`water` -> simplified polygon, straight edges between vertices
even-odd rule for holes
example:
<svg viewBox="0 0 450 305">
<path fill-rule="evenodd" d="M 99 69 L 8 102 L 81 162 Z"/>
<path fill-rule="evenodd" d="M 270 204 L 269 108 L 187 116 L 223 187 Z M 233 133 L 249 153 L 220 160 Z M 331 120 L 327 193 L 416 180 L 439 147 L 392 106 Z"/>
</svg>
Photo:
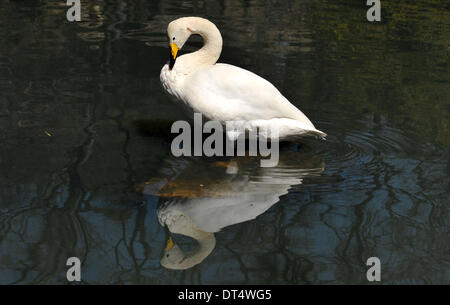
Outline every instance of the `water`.
<svg viewBox="0 0 450 305">
<path fill-rule="evenodd" d="M 0 267 L 0 284 L 66 283 L 66 258 L 76 256 L 81 258 L 83 283 L 222 284 L 307 284 L 366 284 L 367 258 L 374 256 L 381 258 L 383 284 L 450 284 L 449 217 L 449 62 L 450 18 L 445 1 L 382 1 L 382 23 L 372 24 L 365 19 L 366 1 L 156 1 L 136 0 L 82 1 L 82 23 L 70 23 L 65 20 L 65 1 L 0 2 Z M 170 123 L 184 116 L 164 94 L 159 83 L 159 70 L 167 60 L 166 24 L 177 17 L 193 15 L 204 16 L 214 21 L 223 34 L 224 48 L 220 61 L 247 68 L 272 82 L 315 123 L 316 127 L 329 134 L 327 142 L 309 139 L 299 146 L 284 146 L 278 168 L 261 169 L 256 158 L 221 159 L 199 158 L 176 158 L 170 155 Z M 159 264 L 169 234 L 158 222 L 157 212 L 174 216 L 181 210 L 216 241 L 211 250 L 197 265 L 183 271 L 166 269 Z M 172 238 L 185 251 L 196 248 L 194 239 L 175 233 Z M 190 52 L 202 44 L 194 38 L 186 48 Z"/>
</svg>

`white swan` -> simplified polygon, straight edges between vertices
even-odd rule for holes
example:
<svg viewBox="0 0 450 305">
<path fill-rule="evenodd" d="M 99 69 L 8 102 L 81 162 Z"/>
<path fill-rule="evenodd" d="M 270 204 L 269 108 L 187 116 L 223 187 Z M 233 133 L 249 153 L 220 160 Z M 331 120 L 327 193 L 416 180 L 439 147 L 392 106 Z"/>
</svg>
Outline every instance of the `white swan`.
<svg viewBox="0 0 450 305">
<path fill-rule="evenodd" d="M 168 159 L 170 171 L 164 168 L 162 172 L 171 172 L 172 178 L 152 179 L 143 185 L 142 192 L 159 196 L 161 198 L 169 198 L 158 209 L 158 220 L 162 226 L 166 226 L 171 233 L 180 234 L 191 237 L 197 241 L 198 245 L 193 251 L 185 252 L 169 238 L 161 260 L 161 265 L 169 269 L 188 269 L 202 262 L 213 250 L 216 244 L 215 233 L 228 226 L 254 219 L 279 201 L 280 196 L 287 194 L 291 186 L 301 184 L 304 177 L 317 175 L 324 170 L 324 162 L 319 158 L 284 151 L 280 156 L 280 162 L 277 167 L 269 168 L 263 168 L 254 165 L 259 163 L 258 158 L 240 158 L 227 162 L 216 162 L 213 166 L 200 163 L 190 159 Z M 196 173 L 194 179 L 191 173 Z M 176 175 L 172 172 L 176 168 Z"/>
<path fill-rule="evenodd" d="M 164 89 L 192 115 L 194 112 L 201 113 L 206 119 L 220 121 L 224 126 L 227 121 L 243 121 L 247 128 L 258 128 L 277 127 L 280 140 L 288 140 L 311 135 L 324 139 L 326 134 L 316 129 L 310 120 L 297 108 L 288 101 L 270 82 L 247 70 L 228 64 L 216 63 L 221 53 L 222 47 L 222 37 L 216 26 L 211 22 L 203 18 L 195 17 L 184 17 L 173 21 L 169 25 L 167 30 L 170 41 L 170 62 L 162 67 L 160 78 Z M 199 34 L 203 39 L 205 45 L 198 51 L 177 57 L 178 52 L 192 34 Z M 236 134 L 226 133 L 229 138 L 236 139 Z"/>
</svg>

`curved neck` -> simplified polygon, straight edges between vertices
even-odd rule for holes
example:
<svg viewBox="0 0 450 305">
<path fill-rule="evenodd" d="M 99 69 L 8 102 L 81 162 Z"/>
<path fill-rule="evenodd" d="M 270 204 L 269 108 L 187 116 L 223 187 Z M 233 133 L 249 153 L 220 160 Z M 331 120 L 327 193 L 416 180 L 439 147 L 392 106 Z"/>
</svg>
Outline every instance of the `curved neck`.
<svg viewBox="0 0 450 305">
<path fill-rule="evenodd" d="M 198 242 L 198 246 L 192 251 L 183 252 L 182 249 L 175 245 L 173 246 L 172 253 L 173 259 L 167 261 L 163 264 L 170 269 L 179 269 L 181 270 L 190 268 L 200 263 L 212 252 L 215 247 L 216 243 L 215 237 L 213 233 L 203 231 L 193 222 L 191 218 L 183 214 L 181 214 L 173 220 L 168 226 L 170 232 L 187 236 L 193 238 Z"/>
<path fill-rule="evenodd" d="M 188 74 L 193 72 L 204 66 L 214 65 L 219 58 L 222 50 L 222 37 L 219 30 L 217 28 L 212 22 L 202 18 L 193 18 L 189 25 L 189 31 L 193 34 L 197 34 L 201 36 L 203 40 L 203 47 L 195 52 L 183 55 L 177 59 L 176 70 L 184 74 Z"/>
<path fill-rule="evenodd" d="M 204 260 L 212 251 L 215 247 L 216 241 L 213 233 L 209 233 L 201 231 L 200 230 L 201 234 L 195 234 L 198 236 L 189 236 L 197 240 L 198 244 L 197 248 L 191 251 L 185 252 L 185 258 L 180 262 L 181 266 L 185 267 L 186 269 L 198 264 Z"/>
</svg>

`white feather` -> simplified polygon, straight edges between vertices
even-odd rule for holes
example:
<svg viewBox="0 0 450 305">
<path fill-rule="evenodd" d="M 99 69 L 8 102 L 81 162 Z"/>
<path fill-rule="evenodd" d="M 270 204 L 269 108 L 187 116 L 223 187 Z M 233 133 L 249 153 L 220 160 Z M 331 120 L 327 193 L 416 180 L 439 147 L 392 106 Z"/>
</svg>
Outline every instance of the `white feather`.
<svg viewBox="0 0 450 305">
<path fill-rule="evenodd" d="M 169 37 L 176 35 L 169 32 L 175 32 L 183 42 L 193 33 L 198 33 L 203 37 L 205 44 L 203 48 L 196 52 L 179 57 L 171 70 L 167 64 L 161 70 L 161 81 L 166 91 L 188 111 L 191 115 L 195 112 L 200 113 L 209 120 L 215 120 L 224 124 L 229 121 L 244 121 L 245 125 L 254 128 L 277 128 L 280 139 L 291 139 L 310 135 L 325 138 L 326 134 L 316 129 L 311 121 L 297 108 L 288 101 L 271 83 L 259 76 L 247 70 L 231 65 L 216 62 L 219 57 L 222 46 L 222 40 L 220 33 L 214 25 L 205 19 L 194 17 L 187 17 L 173 21 L 168 27 Z M 181 31 L 184 27 L 195 30 L 186 32 Z"/>
</svg>

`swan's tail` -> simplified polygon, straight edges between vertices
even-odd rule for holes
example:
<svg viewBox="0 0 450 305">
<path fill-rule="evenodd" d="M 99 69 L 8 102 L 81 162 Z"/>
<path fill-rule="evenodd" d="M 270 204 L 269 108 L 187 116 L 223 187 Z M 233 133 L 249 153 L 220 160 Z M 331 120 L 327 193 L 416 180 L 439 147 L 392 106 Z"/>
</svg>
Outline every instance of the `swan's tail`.
<svg viewBox="0 0 450 305">
<path fill-rule="evenodd" d="M 284 127 L 285 126 L 290 128 L 294 128 L 296 129 L 295 134 L 301 137 L 308 136 L 312 136 L 322 140 L 326 140 L 326 138 L 327 134 L 315 128 L 315 126 L 308 120 L 308 122 L 294 120 L 294 122 L 290 121 L 285 121 L 285 125 L 281 125 Z"/>
<path fill-rule="evenodd" d="M 327 134 L 319 130 L 315 129 L 316 130 L 311 130 L 310 133 L 312 135 L 319 139 L 323 140 L 327 140 L 326 139 Z"/>
<path fill-rule="evenodd" d="M 258 137 L 269 139 L 274 138 L 281 141 L 286 141 L 293 140 L 307 136 L 313 136 L 320 139 L 325 140 L 327 134 L 315 128 L 311 123 L 307 123 L 287 118 L 272 118 L 274 119 L 243 121 L 234 121 L 233 129 L 227 132 L 227 137 L 231 140 L 235 140 L 247 130 L 252 131 L 258 130 Z"/>
</svg>

